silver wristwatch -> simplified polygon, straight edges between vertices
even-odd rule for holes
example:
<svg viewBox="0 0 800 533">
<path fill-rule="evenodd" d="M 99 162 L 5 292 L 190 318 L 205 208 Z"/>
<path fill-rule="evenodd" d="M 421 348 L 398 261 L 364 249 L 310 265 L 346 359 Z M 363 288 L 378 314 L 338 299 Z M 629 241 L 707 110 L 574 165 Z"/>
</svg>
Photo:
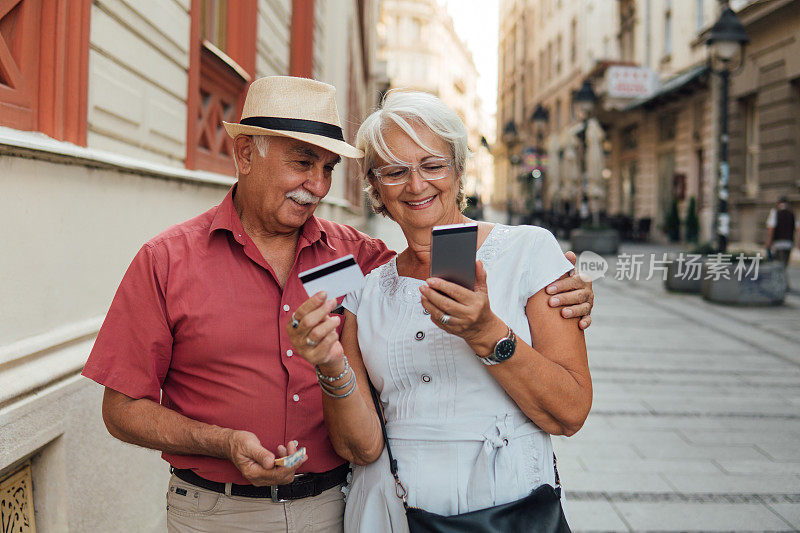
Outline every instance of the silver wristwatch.
<svg viewBox="0 0 800 533">
<path fill-rule="evenodd" d="M 482 357 L 478 356 L 479 360 L 485 365 L 490 366 L 498 364 L 506 361 L 514 355 L 516 347 L 516 337 L 512 329 L 509 326 L 508 335 L 498 340 L 491 354 L 486 357 Z"/>
</svg>

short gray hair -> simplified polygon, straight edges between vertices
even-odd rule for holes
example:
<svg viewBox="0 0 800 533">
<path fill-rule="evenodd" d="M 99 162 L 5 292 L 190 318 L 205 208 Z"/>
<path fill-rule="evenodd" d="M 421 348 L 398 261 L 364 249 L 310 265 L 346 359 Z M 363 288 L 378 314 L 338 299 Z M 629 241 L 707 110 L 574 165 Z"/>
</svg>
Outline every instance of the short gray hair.
<svg viewBox="0 0 800 533">
<path fill-rule="evenodd" d="M 270 136 L 266 135 L 243 135 L 249 137 L 255 146 L 259 153 L 262 158 L 265 157 L 268 151 L 270 140 Z M 233 158 L 237 176 L 238 174 L 238 165 L 235 154 Z"/>
<path fill-rule="evenodd" d="M 365 184 L 364 190 L 367 194 L 375 212 L 391 218 L 370 179 L 372 170 L 378 159 L 390 162 L 403 162 L 391 152 L 383 136 L 389 128 L 394 126 L 398 127 L 423 149 L 433 155 L 452 158 L 454 173 L 458 181 L 459 189 L 456 200 L 459 210 L 466 208 L 466 197 L 464 191 L 463 176 L 466 166 L 466 161 L 470 154 L 466 127 L 456 112 L 435 96 L 424 92 L 394 89 L 387 93 L 378 109 L 363 122 L 357 133 L 356 146 L 364 152 L 362 167 L 362 178 Z M 424 144 L 414 130 L 414 125 L 423 125 L 447 143 L 451 154 L 440 154 Z"/>
</svg>

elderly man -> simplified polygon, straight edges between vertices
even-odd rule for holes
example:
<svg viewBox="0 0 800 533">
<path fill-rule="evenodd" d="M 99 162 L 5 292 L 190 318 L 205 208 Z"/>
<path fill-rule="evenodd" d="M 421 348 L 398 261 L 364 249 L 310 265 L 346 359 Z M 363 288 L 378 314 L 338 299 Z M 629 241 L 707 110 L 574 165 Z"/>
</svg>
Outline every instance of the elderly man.
<svg viewBox="0 0 800 533">
<path fill-rule="evenodd" d="M 110 434 L 124 441 L 160 451 L 173 470 L 167 495 L 168 531 L 341 531 L 344 504 L 341 489 L 349 467 L 334 451 L 324 427 L 320 392 L 313 367 L 294 354 L 285 328 L 293 310 L 307 299 L 297 273 L 351 252 L 365 272 L 389 260 L 392 254 L 383 243 L 349 227 L 313 217 L 315 208 L 330 189 L 332 172 L 341 157 L 361 157 L 361 152 L 343 141 L 332 86 L 302 78 L 272 77 L 257 80 L 249 87 L 241 124 L 224 124 L 233 139 L 238 180 L 220 205 L 153 238 L 140 249 L 121 282 L 83 373 L 104 386 L 103 417 Z M 592 290 L 576 276 L 558 282 L 559 299 L 574 316 L 586 315 L 583 327 L 587 327 Z M 276 465 L 276 458 L 295 452 L 300 445 L 307 449 L 307 459 L 291 467 Z"/>
</svg>

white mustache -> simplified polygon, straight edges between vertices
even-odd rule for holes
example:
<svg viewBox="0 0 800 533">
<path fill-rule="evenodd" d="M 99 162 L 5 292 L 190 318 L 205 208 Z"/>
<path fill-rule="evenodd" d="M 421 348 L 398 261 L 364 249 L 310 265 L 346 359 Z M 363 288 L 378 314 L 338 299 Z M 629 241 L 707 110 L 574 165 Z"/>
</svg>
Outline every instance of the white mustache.
<svg viewBox="0 0 800 533">
<path fill-rule="evenodd" d="M 286 194 L 286 198 L 293 200 L 301 204 L 308 204 L 317 203 L 322 199 L 303 189 L 298 189 L 289 192 Z"/>
</svg>

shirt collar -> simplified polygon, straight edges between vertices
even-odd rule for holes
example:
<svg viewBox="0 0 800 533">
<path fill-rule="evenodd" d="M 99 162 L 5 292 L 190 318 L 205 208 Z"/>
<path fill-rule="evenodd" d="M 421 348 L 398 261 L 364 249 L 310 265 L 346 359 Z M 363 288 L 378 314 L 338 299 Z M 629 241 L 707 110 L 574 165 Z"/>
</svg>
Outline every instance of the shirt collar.
<svg viewBox="0 0 800 533">
<path fill-rule="evenodd" d="M 238 242 L 243 243 L 243 239 L 244 231 L 243 226 L 233 203 L 233 197 L 238 184 L 234 184 L 218 207 L 215 215 L 213 219 L 209 230 L 209 234 L 213 233 L 215 230 L 222 229 L 230 231 L 234 236 Z"/>
<path fill-rule="evenodd" d="M 336 251 L 336 248 L 330 243 L 328 235 L 325 229 L 316 217 L 312 215 L 303 226 L 301 234 L 309 244 L 313 244 L 314 242 L 319 241 L 332 251 Z"/>
<path fill-rule="evenodd" d="M 210 234 L 219 229 L 227 230 L 231 232 L 239 243 L 244 243 L 243 236 L 245 232 L 238 214 L 233 203 L 233 197 L 235 193 L 237 185 L 234 184 L 218 207 L 217 211 L 212 221 L 209 231 Z M 326 230 L 315 216 L 312 215 L 306 222 L 301 230 L 301 236 L 306 240 L 309 245 L 313 244 L 318 241 L 331 250 L 336 252 L 336 248 L 330 244 L 329 238 Z"/>
</svg>

